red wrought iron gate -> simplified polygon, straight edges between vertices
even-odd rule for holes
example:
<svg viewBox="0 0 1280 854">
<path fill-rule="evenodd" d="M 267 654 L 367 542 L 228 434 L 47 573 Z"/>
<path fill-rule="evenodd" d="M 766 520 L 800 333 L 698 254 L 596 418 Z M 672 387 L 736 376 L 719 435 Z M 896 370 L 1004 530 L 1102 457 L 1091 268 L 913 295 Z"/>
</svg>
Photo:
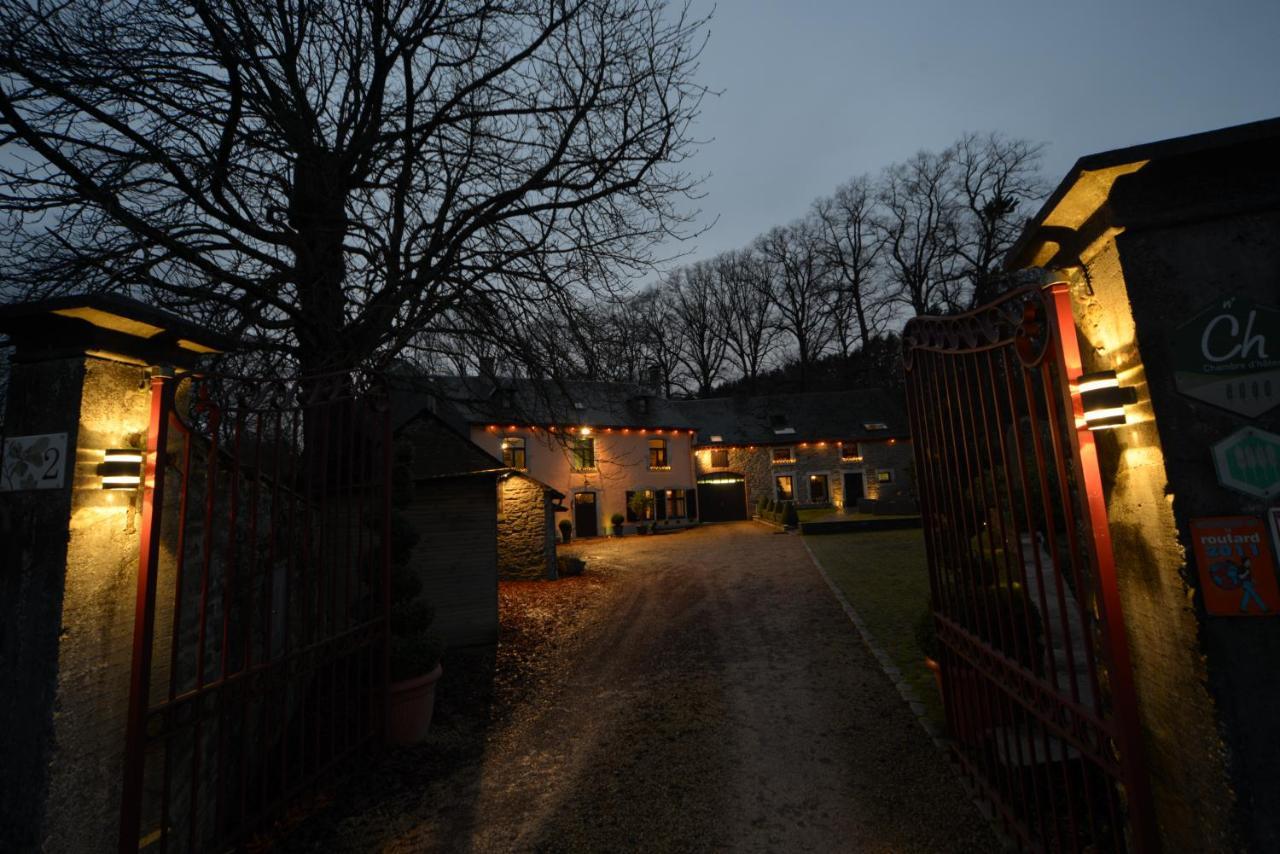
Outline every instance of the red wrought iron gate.
<svg viewBox="0 0 1280 854">
<path fill-rule="evenodd" d="M 908 397 L 930 572 L 932 609 L 939 642 L 948 732 L 961 765 L 996 808 L 1005 826 L 1027 849 L 1047 851 L 1154 851 L 1157 847 L 1133 684 L 1093 434 L 1084 425 L 1080 396 L 1071 390 L 1082 369 L 1067 285 L 1019 289 L 965 316 L 914 318 L 903 331 Z"/>
<path fill-rule="evenodd" d="M 303 789 L 355 752 L 380 742 L 385 717 L 390 497 L 390 414 L 385 395 L 365 376 L 346 374 L 292 381 L 211 376 L 157 374 L 152 381 L 152 413 L 145 457 L 139 571 L 119 850 L 206 851 L 237 847 Z"/>
</svg>

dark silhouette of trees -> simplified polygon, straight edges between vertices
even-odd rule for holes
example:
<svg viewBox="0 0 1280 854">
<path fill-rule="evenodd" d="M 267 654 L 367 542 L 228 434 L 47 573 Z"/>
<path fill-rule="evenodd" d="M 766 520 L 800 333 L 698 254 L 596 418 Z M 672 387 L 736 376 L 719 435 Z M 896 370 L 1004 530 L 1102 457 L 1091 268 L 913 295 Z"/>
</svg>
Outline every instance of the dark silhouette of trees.
<svg viewBox="0 0 1280 854">
<path fill-rule="evenodd" d="M 1043 146 L 992 133 L 966 134 L 942 152 L 921 152 L 874 177 L 855 177 L 813 202 L 805 217 L 762 234 L 749 247 L 674 270 L 663 285 L 679 305 L 686 358 L 675 384 L 704 397 L 717 376 L 723 380 L 719 390 L 838 388 L 895 384 L 902 369 L 897 339 L 890 331 L 908 315 L 961 312 L 1019 284 L 1019 280 L 1000 272 L 1001 260 L 1018 236 L 1024 214 L 1047 190 L 1037 171 Z M 718 322 L 709 323 L 706 305 L 716 305 Z M 712 363 L 725 366 L 719 373 L 707 369 Z"/>
<path fill-rule="evenodd" d="M 883 331 L 893 312 L 886 281 L 878 275 L 880 258 L 884 245 L 874 223 L 876 199 L 873 186 L 865 175 L 840 185 L 833 195 L 815 200 L 812 213 L 817 225 L 818 248 L 831 280 L 827 304 L 834 326 L 834 336 L 840 355 L 848 357 L 858 344 L 864 344 Z"/>
<path fill-rule="evenodd" d="M 953 172 L 960 208 L 955 252 L 962 259 L 969 295 L 969 308 L 988 302 L 1004 290 L 1005 277 L 1000 268 L 1001 262 L 1019 235 L 1024 219 L 1031 215 L 1030 206 L 1044 197 L 1048 189 L 1038 170 L 1043 145 L 990 133 L 985 135 L 967 134 L 953 145 Z"/>
<path fill-rule="evenodd" d="M 693 149 L 689 129 L 705 90 L 695 80 L 702 22 L 660 0 L 485 0 L 345 3 L 334 0 L 195 0 L 187 5 L 154 0 L 3 0 L 0 5 L 0 137 L 11 154 L 0 163 L 0 209 L 6 218 L 0 270 L 13 296 L 49 295 L 63 289 L 124 291 L 229 332 L 245 334 L 311 372 L 399 354 L 406 345 L 452 335 L 478 335 L 510 363 L 544 367 L 537 329 L 648 266 L 653 246 L 688 221 L 675 206 L 698 183 L 681 165 Z"/>
<path fill-rule="evenodd" d="M 729 357 L 738 374 L 749 387 L 753 387 L 757 377 L 765 370 L 779 343 L 779 329 L 776 322 L 773 300 L 768 287 L 769 272 L 763 259 L 751 251 L 745 249 L 721 254 L 714 259 L 718 285 L 714 295 L 717 309 L 721 315 L 721 324 Z"/>
<path fill-rule="evenodd" d="M 701 261 L 688 266 L 676 272 L 667 283 L 673 298 L 678 335 L 678 348 L 685 374 L 690 380 L 689 392 L 698 397 L 709 397 L 720 378 L 726 361 L 727 340 L 723 316 L 717 308 L 716 294 L 721 285 L 718 276 L 719 270 L 714 261 Z"/>
<path fill-rule="evenodd" d="M 818 229 L 811 220 L 802 220 L 788 226 L 775 228 L 758 238 L 753 249 L 763 260 L 768 276 L 764 281 L 776 310 L 776 325 L 794 344 L 794 357 L 798 365 L 801 390 L 807 388 L 809 366 L 822 354 L 832 337 L 833 326 L 826 308 L 827 292 L 829 288 L 828 272 L 819 247 Z"/>
</svg>

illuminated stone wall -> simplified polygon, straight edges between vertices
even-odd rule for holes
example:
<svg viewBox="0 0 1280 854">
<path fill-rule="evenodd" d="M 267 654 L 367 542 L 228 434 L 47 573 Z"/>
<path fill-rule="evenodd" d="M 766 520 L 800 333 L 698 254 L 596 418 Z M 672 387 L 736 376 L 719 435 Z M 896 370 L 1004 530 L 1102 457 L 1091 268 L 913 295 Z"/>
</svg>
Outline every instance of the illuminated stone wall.
<svg viewBox="0 0 1280 854">
<path fill-rule="evenodd" d="M 64 489 L 0 494 L 0 539 L 4 544 L 0 586 L 3 668 L 0 674 L 0 728 L 8 734 L 3 761 L 5 787 L 0 796 L 0 850 L 99 850 L 118 828 L 138 555 L 138 493 L 132 490 L 102 491 L 97 471 L 104 448 L 128 446 L 145 434 L 150 398 L 144 367 L 91 357 L 74 357 L 14 365 L 6 435 L 66 432 L 75 454 Z"/>
<path fill-rule="evenodd" d="M 852 497 L 854 504 L 858 498 L 879 499 L 906 499 L 912 491 L 912 454 L 910 441 L 859 442 L 860 460 L 844 459 L 839 443 L 830 443 L 783 446 L 792 448 L 792 462 L 775 463 L 772 458 L 773 446 L 730 447 L 727 467 L 714 467 L 711 463 L 712 446 L 700 446 L 694 454 L 699 477 L 721 472 L 740 473 L 746 478 L 748 504 L 753 510 L 758 499 L 775 497 L 775 476 L 792 475 L 795 499 L 800 506 L 814 504 L 810 497 L 809 477 L 815 474 L 827 474 L 830 503 L 840 509 L 850 504 L 844 493 L 844 473 L 862 472 L 864 485 L 863 495 Z M 892 480 L 881 484 L 876 476 L 878 471 L 890 471 Z"/>
<path fill-rule="evenodd" d="M 556 522 L 549 495 L 541 485 L 525 477 L 515 475 L 499 482 L 500 500 L 498 518 L 498 570 L 503 579 L 535 579 L 556 577 Z"/>
<path fill-rule="evenodd" d="M 1146 758 L 1165 850 L 1280 850 L 1280 788 L 1274 784 L 1280 749 L 1272 728 L 1280 716 L 1280 681 L 1274 677 L 1280 646 L 1280 620 L 1207 617 L 1188 534 L 1190 519 L 1203 516 L 1264 515 L 1271 503 L 1225 489 L 1218 484 L 1209 448 L 1245 425 L 1280 433 L 1280 409 L 1249 419 L 1182 396 L 1175 387 L 1174 367 L 1179 327 L 1217 298 L 1236 294 L 1270 306 L 1280 304 L 1280 179 L 1273 140 L 1158 158 L 1116 181 L 1104 208 L 1079 224 L 1070 240 L 1053 233 L 1058 255 L 1051 264 L 1070 280 L 1086 371 L 1116 369 L 1122 384 L 1138 389 L 1139 403 L 1129 408 L 1129 425 L 1097 435 L 1127 633 L 1132 654 Z"/>
</svg>

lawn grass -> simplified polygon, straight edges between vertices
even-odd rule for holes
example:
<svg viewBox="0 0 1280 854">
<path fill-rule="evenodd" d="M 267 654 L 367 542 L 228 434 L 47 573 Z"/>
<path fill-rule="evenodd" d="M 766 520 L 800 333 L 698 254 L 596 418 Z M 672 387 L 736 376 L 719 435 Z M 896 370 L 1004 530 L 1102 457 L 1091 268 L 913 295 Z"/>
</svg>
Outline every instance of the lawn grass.
<svg viewBox="0 0 1280 854">
<path fill-rule="evenodd" d="M 815 521 L 828 518 L 839 520 L 865 520 L 915 518 L 917 514 L 876 514 L 844 511 L 838 508 L 825 507 L 827 508 L 815 508 L 801 509 L 797 511 L 801 523 Z"/>
<path fill-rule="evenodd" d="M 800 509 L 797 511 L 800 523 L 808 522 L 829 516 L 836 512 L 833 508 L 826 507 L 824 508 L 816 508 Z"/>
<path fill-rule="evenodd" d="M 915 638 L 915 626 L 929 599 L 928 573 L 922 532 L 917 529 L 897 530 L 808 536 L 805 541 L 833 581 L 859 614 L 878 645 L 890 656 L 923 703 L 930 718 L 941 727 L 944 721 L 941 703 L 932 675 L 923 664 L 924 655 Z"/>
</svg>

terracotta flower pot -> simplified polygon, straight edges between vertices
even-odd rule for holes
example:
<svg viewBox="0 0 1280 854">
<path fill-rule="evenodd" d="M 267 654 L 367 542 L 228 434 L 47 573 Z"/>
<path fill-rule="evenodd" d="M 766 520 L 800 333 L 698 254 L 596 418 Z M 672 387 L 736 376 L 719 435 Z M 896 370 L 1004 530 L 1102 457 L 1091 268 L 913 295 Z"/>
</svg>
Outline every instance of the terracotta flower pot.
<svg viewBox="0 0 1280 854">
<path fill-rule="evenodd" d="M 941 666 L 938 661 L 926 656 L 924 660 L 925 666 L 932 672 L 939 697 L 945 701 L 945 697 L 942 679 Z"/>
<path fill-rule="evenodd" d="M 389 686 L 389 710 L 386 740 L 389 745 L 414 745 L 424 740 L 429 728 L 433 714 L 435 686 L 442 674 L 442 666 L 438 663 L 430 673 L 393 683 Z"/>
</svg>

